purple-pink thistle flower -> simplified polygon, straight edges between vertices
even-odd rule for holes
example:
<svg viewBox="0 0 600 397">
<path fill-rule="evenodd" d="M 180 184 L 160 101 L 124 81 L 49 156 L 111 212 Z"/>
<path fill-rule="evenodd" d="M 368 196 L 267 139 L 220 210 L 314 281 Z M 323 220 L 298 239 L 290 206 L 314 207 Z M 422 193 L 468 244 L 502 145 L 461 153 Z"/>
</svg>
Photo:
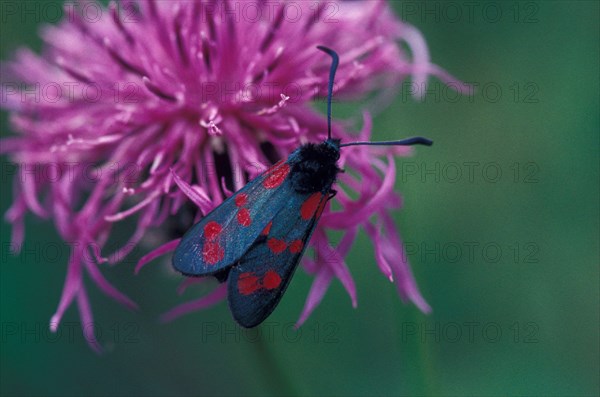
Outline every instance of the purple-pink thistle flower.
<svg viewBox="0 0 600 397">
<path fill-rule="evenodd" d="M 83 277 L 86 273 L 105 294 L 134 309 L 137 305 L 107 282 L 100 270 L 102 264 L 120 262 L 153 228 L 176 230 L 174 238 L 259 173 L 303 143 L 323 141 L 327 132 L 326 118 L 310 106 L 326 94 L 329 60 L 314 48 L 323 44 L 339 52 L 341 60 L 335 84 L 335 99 L 361 98 L 377 89 L 392 88 L 411 77 L 416 97 L 420 97 L 429 74 L 451 83 L 456 80 L 430 63 L 425 41 L 416 29 L 396 19 L 384 1 L 348 2 L 328 1 L 316 7 L 314 2 L 126 1 L 109 5 L 94 22 L 86 19 L 72 5 L 65 8 L 65 19 L 57 25 L 44 27 L 42 35 L 46 45 L 41 56 L 21 48 L 14 61 L 3 65 L 2 106 L 11 111 L 11 124 L 19 135 L 2 140 L 1 152 L 9 154 L 20 170 L 14 181 L 14 201 L 5 218 L 13 224 L 13 247 L 18 250 L 24 237 L 23 217 L 27 211 L 54 221 L 60 236 L 72 246 L 63 293 L 50 325 L 55 331 L 66 309 L 75 301 L 84 325 L 93 321 Z M 316 276 L 297 324 L 302 324 L 320 302 L 334 277 L 341 281 L 355 307 L 357 303 L 355 284 L 344 259 L 361 227 L 373 241 L 376 262 L 384 276 L 395 283 L 402 298 L 413 302 L 423 311 L 430 310 L 415 283 L 389 211 L 402 203 L 394 188 L 396 178 L 394 156 L 409 154 L 410 148 L 352 147 L 343 150 L 339 165 L 351 171 L 340 175 L 335 210 L 327 207 L 311 240 L 314 258 L 304 257 L 304 270 Z M 180 305 L 164 315 L 165 321 L 215 303 L 226 297 L 221 285 L 208 295 Z M 332 135 L 344 142 L 371 139 L 371 120 L 365 111 L 361 132 L 352 135 L 349 123 L 335 122 Z M 107 253 L 111 230 L 134 216 L 138 227 L 120 249 Z M 136 271 L 151 260 L 175 249 L 178 240 L 166 241 L 161 246 L 143 257 Z M 344 234 L 337 247 L 328 242 L 327 230 L 339 230 Z M 411 50 L 409 55 L 399 46 L 403 40 Z M 198 279 L 185 279 L 181 291 Z M 46 177 L 31 176 L 42 168 Z M 94 338 L 87 338 L 95 348 L 100 348 Z"/>
</svg>

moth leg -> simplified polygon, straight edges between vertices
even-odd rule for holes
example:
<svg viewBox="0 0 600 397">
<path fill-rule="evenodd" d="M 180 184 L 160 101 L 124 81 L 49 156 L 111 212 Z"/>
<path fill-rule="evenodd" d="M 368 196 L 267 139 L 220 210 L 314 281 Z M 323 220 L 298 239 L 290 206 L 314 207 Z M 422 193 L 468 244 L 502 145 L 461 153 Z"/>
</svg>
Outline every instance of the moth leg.
<svg viewBox="0 0 600 397">
<path fill-rule="evenodd" d="M 219 283 L 222 283 L 226 281 L 228 277 L 229 273 L 231 269 L 230 267 L 227 268 L 214 273 L 213 276 L 214 277 L 218 280 Z"/>
<path fill-rule="evenodd" d="M 330 200 L 334 198 L 337 194 L 338 193 L 337 190 L 333 189 L 331 189 L 330 193 L 330 197 L 329 195 L 328 200 Z"/>
</svg>

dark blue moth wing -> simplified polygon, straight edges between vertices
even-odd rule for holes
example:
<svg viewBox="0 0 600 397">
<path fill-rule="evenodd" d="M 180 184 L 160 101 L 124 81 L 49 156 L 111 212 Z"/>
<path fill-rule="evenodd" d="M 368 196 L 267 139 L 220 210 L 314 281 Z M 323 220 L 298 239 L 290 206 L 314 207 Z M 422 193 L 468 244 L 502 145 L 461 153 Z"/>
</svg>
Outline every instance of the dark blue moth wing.
<svg viewBox="0 0 600 397">
<path fill-rule="evenodd" d="M 329 196 L 328 188 L 326 193 L 309 193 L 303 194 L 293 191 L 286 200 L 286 205 L 279 210 L 272 221 L 235 266 L 231 268 L 228 278 L 228 298 L 230 309 L 236 321 L 241 325 L 248 328 L 256 326 L 266 319 L 278 304 L 290 281 L 308 243 Z"/>
<path fill-rule="evenodd" d="M 201 276 L 214 274 L 230 266 L 239 260 L 257 238 L 281 207 L 287 204 L 287 197 L 291 189 L 291 183 L 288 177 L 290 170 L 290 165 L 282 160 L 254 179 L 212 211 L 185 233 L 173 256 L 173 267 L 184 274 L 194 276 Z"/>
</svg>

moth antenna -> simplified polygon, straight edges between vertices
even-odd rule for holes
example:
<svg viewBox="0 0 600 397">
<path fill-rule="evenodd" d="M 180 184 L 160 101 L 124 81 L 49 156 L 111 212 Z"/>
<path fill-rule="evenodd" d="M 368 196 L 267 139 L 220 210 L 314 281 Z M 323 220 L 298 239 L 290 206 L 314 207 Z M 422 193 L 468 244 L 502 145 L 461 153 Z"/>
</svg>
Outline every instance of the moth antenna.
<svg viewBox="0 0 600 397">
<path fill-rule="evenodd" d="M 342 144 L 341 143 L 340 147 L 353 146 L 362 145 L 385 146 L 402 146 L 419 145 L 432 146 L 433 141 L 429 139 L 421 137 L 414 137 L 395 141 L 366 142 L 354 142 Z"/>
<path fill-rule="evenodd" d="M 328 85 L 327 106 L 328 133 L 328 139 L 331 139 L 331 107 L 333 88 L 334 81 L 335 75 L 339 62 L 339 57 L 337 53 L 333 50 L 329 48 L 322 46 L 317 46 L 317 50 L 318 49 L 326 53 L 332 57 L 332 63 L 330 69 Z"/>
<path fill-rule="evenodd" d="M 328 139 L 331 139 L 331 106 L 333 90 L 333 86 L 336 72 L 339 62 L 339 56 L 335 51 L 327 47 L 318 45 L 317 48 L 331 56 L 332 60 L 330 70 L 328 83 L 327 106 L 328 137 Z M 394 141 L 370 142 L 353 142 L 339 145 L 340 147 L 361 145 L 398 146 L 407 146 L 421 144 L 419 145 L 431 146 L 434 142 L 424 137 L 415 137 L 402 140 Z"/>
</svg>

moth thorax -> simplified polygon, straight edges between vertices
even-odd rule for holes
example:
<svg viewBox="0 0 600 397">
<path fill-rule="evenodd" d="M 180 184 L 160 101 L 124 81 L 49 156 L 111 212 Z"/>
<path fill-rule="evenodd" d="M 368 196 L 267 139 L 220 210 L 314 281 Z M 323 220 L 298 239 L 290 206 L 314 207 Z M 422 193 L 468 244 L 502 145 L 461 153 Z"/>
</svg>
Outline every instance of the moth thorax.
<svg viewBox="0 0 600 397">
<path fill-rule="evenodd" d="M 301 193 L 322 192 L 328 191 L 335 181 L 338 172 L 337 161 L 340 155 L 339 148 L 339 142 L 331 141 L 326 141 L 320 144 L 307 144 L 300 147 L 292 165 L 291 174 L 292 183 L 295 190 Z"/>
</svg>

